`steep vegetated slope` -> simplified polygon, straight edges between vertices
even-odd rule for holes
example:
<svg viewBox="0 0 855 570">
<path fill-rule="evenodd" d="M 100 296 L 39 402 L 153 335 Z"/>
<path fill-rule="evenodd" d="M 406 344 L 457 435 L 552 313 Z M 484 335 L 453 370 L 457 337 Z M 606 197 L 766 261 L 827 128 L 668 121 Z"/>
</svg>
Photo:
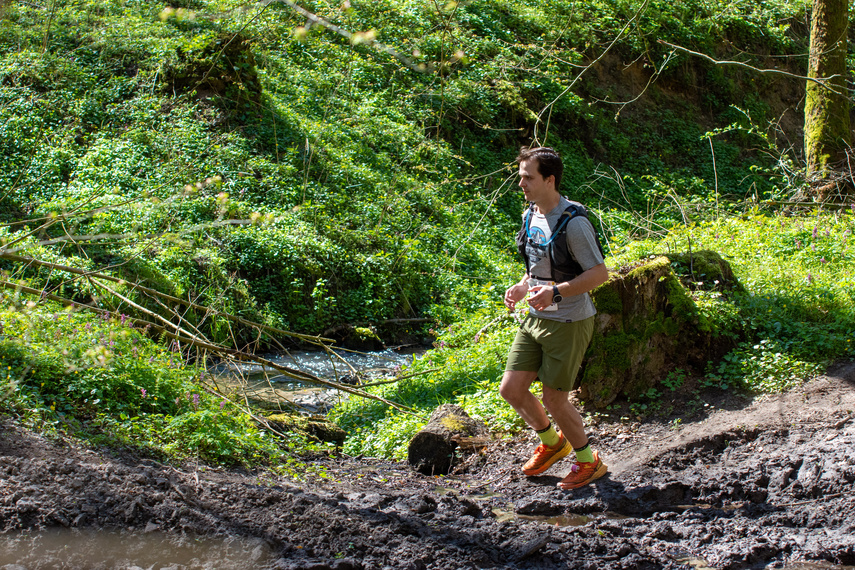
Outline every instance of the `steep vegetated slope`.
<svg viewBox="0 0 855 570">
<path fill-rule="evenodd" d="M 516 189 L 514 155 L 523 143 L 557 147 L 566 159 L 565 191 L 590 206 L 613 267 L 627 271 L 652 255 L 670 254 L 663 267 L 695 319 L 730 350 L 722 360 L 671 371 L 619 410 L 598 411 L 631 417 L 703 407 L 696 389 L 781 391 L 819 372 L 829 360 L 854 355 L 853 208 L 804 217 L 762 210 L 763 201 L 789 197 L 799 186 L 802 79 L 707 61 L 686 51 L 801 74 L 805 66 L 809 11 L 805 1 L 572 2 L 479 0 L 445 3 L 405 0 L 300 3 L 184 0 L 169 8 L 141 0 L 72 2 L 7 2 L 0 5 L 0 329 L 0 405 L 32 425 L 59 427 L 171 457 L 196 457 L 219 463 L 271 462 L 295 470 L 280 439 L 260 430 L 242 400 L 210 387 L 207 357 L 227 346 L 261 351 L 289 346 L 296 333 L 324 334 L 337 340 L 417 342 L 433 336 L 436 348 L 397 375 L 397 382 L 362 388 L 413 410 L 406 414 L 379 400 L 351 398 L 330 414 L 349 433 L 345 452 L 400 458 L 406 440 L 436 405 L 454 400 L 498 431 L 513 432 L 521 423 L 495 389 L 515 325 L 500 302 L 501 292 L 521 272 L 511 244 L 523 205 Z M 725 293 L 690 253 L 706 248 L 722 254 L 743 286 Z M 287 446 L 304 449 L 311 444 L 288 433 Z M 156 331 L 171 329 L 171 342 Z"/>
<path fill-rule="evenodd" d="M 413 317 L 451 318 L 455 307 L 478 307 L 482 288 L 508 271 L 510 234 L 522 205 L 510 176 L 516 148 L 536 140 L 557 147 L 567 159 L 566 189 L 597 208 L 604 230 L 617 244 L 638 230 L 639 216 L 682 220 L 677 203 L 704 207 L 731 199 L 775 197 L 786 191 L 786 165 L 798 158 L 800 81 L 711 64 L 660 43 L 659 39 L 722 58 L 801 71 L 808 22 L 804 2 L 467 2 L 447 4 L 417 1 L 305 3 L 302 7 L 352 35 L 349 39 L 282 3 L 184 1 L 172 8 L 140 1 L 92 1 L 70 4 L 7 3 L 0 31 L 0 101 L 4 239 L 17 239 L 57 214 L 63 218 L 15 246 L 23 253 L 86 269 L 103 268 L 175 295 L 287 329 L 319 333 L 343 323 L 375 323 Z M 4 263 L 14 275 L 47 280 L 69 297 L 89 302 L 98 293 L 83 281 L 65 281 L 62 274 Z M 255 340 L 251 330 L 229 329 L 198 311 L 184 317 L 216 339 Z M 38 240 L 64 239 L 57 244 L 38 246 Z M 122 303 L 101 292 L 102 302 Z"/>
</svg>

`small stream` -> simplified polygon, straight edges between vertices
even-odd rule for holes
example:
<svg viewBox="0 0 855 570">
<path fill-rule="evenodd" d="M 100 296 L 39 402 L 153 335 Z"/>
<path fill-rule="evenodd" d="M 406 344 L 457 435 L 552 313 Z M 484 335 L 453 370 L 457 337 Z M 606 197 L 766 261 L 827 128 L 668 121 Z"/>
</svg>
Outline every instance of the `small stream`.
<svg viewBox="0 0 855 570">
<path fill-rule="evenodd" d="M 225 362 L 212 367 L 210 371 L 218 383 L 234 390 L 239 390 L 255 405 L 268 408 L 286 407 L 313 414 L 323 414 L 348 394 L 341 391 L 294 380 L 276 370 L 249 363 Z M 325 380 L 351 385 L 357 388 L 362 385 L 394 378 L 402 366 L 411 364 L 414 357 L 427 350 L 423 347 L 402 347 L 395 349 L 391 348 L 383 351 L 366 353 L 338 350 L 335 355 L 322 351 L 294 351 L 263 356 L 275 364 L 304 372 Z"/>
</svg>

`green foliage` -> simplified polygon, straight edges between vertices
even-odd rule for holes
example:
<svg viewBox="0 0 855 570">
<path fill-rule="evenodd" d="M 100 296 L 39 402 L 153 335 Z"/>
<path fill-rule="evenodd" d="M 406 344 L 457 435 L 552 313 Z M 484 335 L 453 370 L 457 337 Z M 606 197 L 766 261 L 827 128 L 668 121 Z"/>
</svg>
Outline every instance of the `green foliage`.
<svg viewBox="0 0 855 570">
<path fill-rule="evenodd" d="M 171 458 L 195 457 L 217 464 L 281 462 L 288 459 L 282 443 L 275 441 L 229 400 L 212 396 L 198 379 L 203 371 L 184 365 L 185 357 L 174 344 L 169 348 L 158 345 L 124 321 L 111 321 L 81 313 L 60 310 L 49 305 L 9 305 L 5 297 L 0 319 L 4 336 L 0 342 L 0 406 L 34 426 L 51 426 L 88 439 L 130 446 Z"/>
<path fill-rule="evenodd" d="M 699 96 L 712 99 L 700 107 L 651 85 L 650 95 L 616 116 L 611 101 L 632 99 L 624 81 L 596 81 L 588 73 L 572 92 L 564 93 L 569 80 L 597 45 L 606 45 L 643 3 L 472 2 L 442 5 L 404 0 L 344 7 L 338 2 L 316 1 L 310 9 L 344 29 L 373 34 L 420 73 L 367 42 L 349 42 L 320 26 L 301 28 L 305 21 L 283 4 L 260 5 L 246 13 L 241 2 L 194 2 L 192 7 L 166 10 L 148 4 L 88 1 L 57 7 L 49 27 L 41 10 L 26 3 L 9 5 L 0 38 L 0 147 L 4 211 L 37 215 L 78 211 L 66 226 L 47 230 L 54 237 L 70 229 L 80 234 L 141 234 L 119 250 L 81 245 L 95 266 L 115 265 L 128 280 L 157 276 L 157 286 L 213 306 L 302 331 L 319 332 L 341 322 L 369 322 L 434 313 L 465 298 L 472 279 L 486 284 L 504 262 L 496 250 L 510 251 L 508 235 L 516 224 L 522 201 L 503 180 L 514 151 L 544 105 L 554 99 L 547 140 L 567 158 L 566 186 L 587 201 L 615 203 L 641 211 L 657 200 L 662 223 L 680 218 L 673 195 L 704 205 L 728 196 L 773 196 L 778 158 L 755 153 L 754 148 L 775 149 L 764 125 L 773 112 L 757 98 L 729 105 L 748 78 L 678 57 L 662 60 L 667 51 L 654 38 L 712 52 L 725 41 L 766 53 L 800 52 L 804 38 L 789 29 L 805 13 L 804 1 L 649 3 L 630 31 L 616 39 L 613 57 L 659 68 L 662 82 L 683 76 L 688 64 Z M 601 162 L 620 169 L 616 177 L 590 176 Z M 604 216 L 610 234 L 630 227 L 612 214 Z M 217 340 L 229 335 L 209 320 L 197 322 Z M 229 218 L 276 221 L 249 225 L 216 225 Z M 713 137 L 718 170 L 713 171 L 708 137 Z M 246 342 L 249 331 L 230 331 Z"/>
<path fill-rule="evenodd" d="M 745 70 L 718 66 L 669 50 L 659 39 L 725 58 L 761 53 L 766 58 L 805 52 L 807 1 L 795 0 L 562 2 L 547 0 L 444 2 L 397 0 L 370 3 L 317 0 L 306 7 L 355 35 L 350 41 L 275 2 L 252 5 L 236 0 L 195 0 L 178 9 L 137 1 L 85 0 L 42 7 L 25 1 L 5 5 L 0 31 L 0 219 L 4 244 L 52 220 L 56 222 L 17 244 L 23 254 L 82 269 L 95 270 L 276 327 L 312 333 L 343 323 L 358 324 L 425 316 L 437 322 L 437 348 L 401 373 L 417 375 L 375 391 L 427 413 L 440 402 L 457 401 L 499 430 L 515 430 L 521 423 L 496 393 L 513 327 L 499 304 L 502 289 L 519 276 L 512 243 L 523 201 L 507 179 L 517 147 L 530 142 L 540 111 L 539 141 L 557 147 L 566 159 L 565 190 L 593 207 L 616 260 L 633 260 L 656 252 L 710 249 L 729 256 L 748 292 L 728 297 L 705 287 L 692 291 L 701 320 L 719 334 L 752 339 L 711 381 L 734 386 L 742 373 L 756 389 L 777 389 L 784 362 L 814 364 L 852 351 L 851 234 L 846 216 L 817 218 L 816 231 L 802 219 L 759 216 L 720 219 L 742 211 L 733 201 L 786 198 L 798 188 L 796 155 L 777 147 L 780 84 Z M 6 373 L 0 372 L 0 389 L 13 409 L 55 422 L 76 419 L 133 444 L 229 462 L 276 455 L 252 426 L 193 387 L 194 370 L 181 370 L 178 357 L 120 325 L 87 320 L 73 313 L 54 320 L 39 310 L 4 315 Z M 355 434 L 346 449 L 380 455 L 400 453 L 400 444 L 419 422 L 354 398 L 332 414 Z M 70 274 L 2 260 L 6 274 L 79 301 L 119 309 L 126 301 Z M 215 341 L 274 343 L 198 310 L 181 316 Z M 115 291 L 145 308 L 174 316 L 123 284 Z M 599 69 L 578 73 L 614 41 Z M 666 236 L 637 242 L 637 235 Z M 388 50 L 370 43 L 373 34 Z"/>
<path fill-rule="evenodd" d="M 792 383 L 815 374 L 829 360 L 855 354 L 852 337 L 855 326 L 855 274 L 853 262 L 855 258 L 855 212 L 839 211 L 807 217 L 760 213 L 721 219 L 676 229 L 661 241 L 629 244 L 617 259 L 628 260 L 641 251 L 682 251 L 708 249 L 718 252 L 728 259 L 745 291 L 725 296 L 713 290 L 697 289 L 691 293 L 700 311 L 712 324 L 712 330 L 734 337 L 747 336 L 749 340 L 742 343 L 719 364 L 712 364 L 706 382 L 713 385 L 744 387 L 760 391 L 779 391 L 790 387 Z"/>
<path fill-rule="evenodd" d="M 759 392 L 782 392 L 820 373 L 824 369 L 820 364 L 801 361 L 783 351 L 778 343 L 770 339 L 764 339 L 756 344 L 744 343 L 725 356 L 720 364 L 707 374 L 706 383 L 712 385 L 718 384 L 723 387 L 746 387 Z"/>
</svg>

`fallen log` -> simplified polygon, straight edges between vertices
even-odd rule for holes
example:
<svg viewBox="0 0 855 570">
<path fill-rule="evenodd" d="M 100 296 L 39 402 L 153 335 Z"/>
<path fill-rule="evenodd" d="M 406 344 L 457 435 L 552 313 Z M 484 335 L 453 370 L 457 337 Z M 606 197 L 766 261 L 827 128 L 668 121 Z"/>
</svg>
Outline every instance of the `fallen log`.
<svg viewBox="0 0 855 570">
<path fill-rule="evenodd" d="M 489 431 L 483 422 L 473 419 L 459 406 L 452 404 L 443 404 L 434 411 L 426 425 L 411 440 L 408 449 L 408 462 L 415 469 L 424 475 L 444 475 L 449 473 L 455 461 L 455 451 L 459 448 L 465 450 L 477 449 L 489 442 Z"/>
</svg>

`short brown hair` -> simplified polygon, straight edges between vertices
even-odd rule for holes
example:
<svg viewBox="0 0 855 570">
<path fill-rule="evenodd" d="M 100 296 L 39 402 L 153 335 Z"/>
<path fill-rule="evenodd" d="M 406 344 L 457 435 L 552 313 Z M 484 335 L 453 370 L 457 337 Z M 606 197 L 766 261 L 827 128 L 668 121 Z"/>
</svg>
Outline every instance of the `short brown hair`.
<svg viewBox="0 0 855 570">
<path fill-rule="evenodd" d="M 524 161 L 536 159 L 538 164 L 537 169 L 539 174 L 545 178 L 551 176 L 555 176 L 555 188 L 558 192 L 563 173 L 563 163 L 561 157 L 553 148 L 547 147 L 522 147 L 516 159 L 518 164 Z"/>
</svg>

